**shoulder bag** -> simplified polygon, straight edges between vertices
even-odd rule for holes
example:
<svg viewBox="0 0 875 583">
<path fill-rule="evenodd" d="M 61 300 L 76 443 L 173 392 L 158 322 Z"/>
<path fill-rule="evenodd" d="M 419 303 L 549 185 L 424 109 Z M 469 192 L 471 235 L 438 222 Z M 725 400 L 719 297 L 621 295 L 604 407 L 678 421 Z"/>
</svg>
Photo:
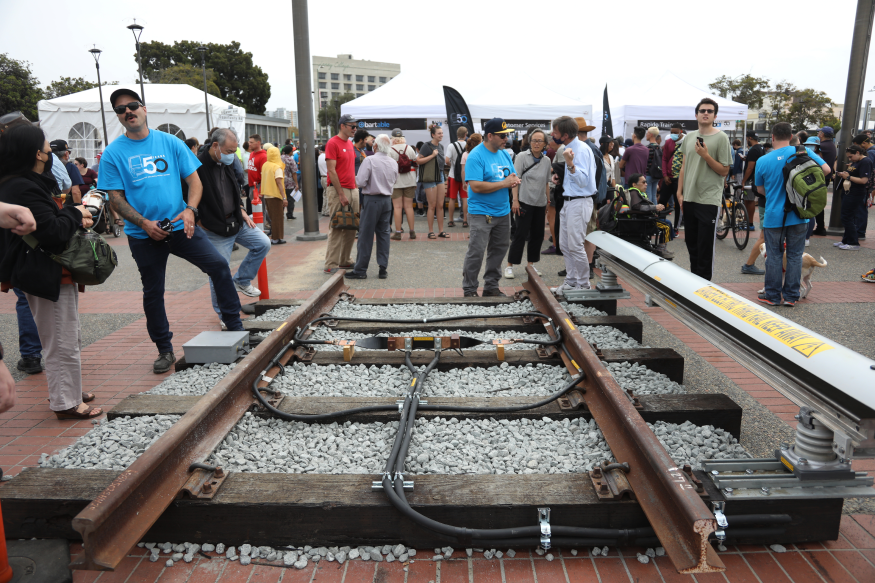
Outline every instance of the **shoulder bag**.
<svg viewBox="0 0 875 583">
<path fill-rule="evenodd" d="M 68 270 L 76 283 L 84 285 L 99 285 L 107 280 L 118 264 L 117 255 L 105 240 L 93 230 L 79 227 L 76 231 L 61 254 L 56 255 L 45 250 L 41 247 L 38 241 L 31 233 L 22 237 L 25 243 L 33 249 L 40 251 Z"/>
</svg>

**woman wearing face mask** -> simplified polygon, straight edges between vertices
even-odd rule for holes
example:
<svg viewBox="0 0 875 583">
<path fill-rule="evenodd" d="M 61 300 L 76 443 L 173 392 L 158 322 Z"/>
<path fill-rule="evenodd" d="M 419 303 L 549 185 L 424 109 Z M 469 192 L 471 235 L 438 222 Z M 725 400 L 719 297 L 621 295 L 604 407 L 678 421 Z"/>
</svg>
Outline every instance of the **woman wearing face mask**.
<svg viewBox="0 0 875 583">
<path fill-rule="evenodd" d="M 509 279 L 514 278 L 513 265 L 521 263 L 523 248 L 527 246 L 527 255 L 528 265 L 532 266 L 539 261 L 541 245 L 543 244 L 546 209 L 549 198 L 549 185 L 552 172 L 550 160 L 546 155 L 547 136 L 541 129 L 533 131 L 528 138 L 530 149 L 519 153 L 514 162 L 515 171 L 522 183 L 512 189 L 512 200 L 511 211 L 516 217 L 517 226 L 508 253 L 508 262 L 504 276 Z M 540 273 L 535 266 L 535 272 Z"/>
<path fill-rule="evenodd" d="M 279 151 L 274 145 L 267 148 L 266 161 L 262 167 L 261 194 L 271 220 L 271 244 L 285 244 L 284 235 L 284 208 L 288 206 L 288 200 L 285 192 L 284 177 L 285 166 L 281 160 Z"/>
<path fill-rule="evenodd" d="M 82 206 L 59 206 L 53 197 L 57 192 L 57 184 L 51 174 L 53 155 L 41 129 L 28 125 L 21 125 L 9 129 L 0 136 L 0 202 L 28 207 L 36 222 L 36 229 L 32 234 L 44 252 L 34 250 L 19 236 L 6 229 L 0 230 L 0 290 L 5 292 L 14 287 L 24 292 L 37 327 L 45 358 L 50 407 L 59 419 L 89 419 L 102 415 L 102 410 L 85 404 L 95 398 L 94 394 L 83 392 L 81 374 L 81 337 L 78 312 L 78 294 L 80 287 L 73 282 L 70 273 L 46 253 L 61 253 L 80 226 L 92 226 L 91 214 Z"/>
</svg>

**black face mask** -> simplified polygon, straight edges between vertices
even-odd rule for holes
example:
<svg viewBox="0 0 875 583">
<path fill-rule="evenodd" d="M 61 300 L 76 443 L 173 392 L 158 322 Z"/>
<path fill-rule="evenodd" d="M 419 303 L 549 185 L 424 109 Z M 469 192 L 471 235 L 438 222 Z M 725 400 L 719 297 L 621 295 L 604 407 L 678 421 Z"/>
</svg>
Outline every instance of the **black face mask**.
<svg viewBox="0 0 875 583">
<path fill-rule="evenodd" d="M 51 152 L 50 154 L 49 152 L 47 161 L 44 164 L 44 173 L 50 173 L 52 167 L 54 156 Z"/>
<path fill-rule="evenodd" d="M 554 142 L 554 143 L 558 145 L 563 143 L 564 142 L 560 139 L 558 139 L 556 138 L 551 136 L 551 137 Z"/>
</svg>

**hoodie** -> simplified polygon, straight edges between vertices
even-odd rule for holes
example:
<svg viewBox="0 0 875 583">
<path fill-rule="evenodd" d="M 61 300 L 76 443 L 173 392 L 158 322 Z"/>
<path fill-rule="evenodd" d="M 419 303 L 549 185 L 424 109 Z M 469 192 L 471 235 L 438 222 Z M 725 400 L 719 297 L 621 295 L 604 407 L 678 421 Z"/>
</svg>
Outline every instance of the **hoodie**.
<svg viewBox="0 0 875 583">
<path fill-rule="evenodd" d="M 280 152 L 278 148 L 272 146 L 267 149 L 266 160 L 262 166 L 261 191 L 261 196 L 284 199 L 285 195 L 284 188 L 281 193 L 277 186 L 276 177 L 283 179 L 284 175 L 285 164 L 281 161 Z M 279 171 L 279 175 L 277 176 L 277 171 Z"/>
</svg>

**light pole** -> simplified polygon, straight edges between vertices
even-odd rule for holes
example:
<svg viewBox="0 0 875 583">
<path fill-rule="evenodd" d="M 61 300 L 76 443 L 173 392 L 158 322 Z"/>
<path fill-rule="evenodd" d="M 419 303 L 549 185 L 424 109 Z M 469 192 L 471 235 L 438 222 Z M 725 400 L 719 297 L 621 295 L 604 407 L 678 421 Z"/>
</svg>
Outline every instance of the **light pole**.
<svg viewBox="0 0 875 583">
<path fill-rule="evenodd" d="M 143 83 L 143 72 L 140 51 L 140 37 L 144 27 L 136 23 L 136 22 L 126 27 L 133 33 L 135 40 L 137 54 L 139 78 L 140 89 L 141 89 L 140 95 L 141 99 L 145 102 Z"/>
<path fill-rule="evenodd" d="M 333 100 L 334 107 L 334 111 L 335 115 L 333 123 L 333 130 L 336 136 L 337 135 L 339 119 L 340 119 L 340 112 L 337 98 Z"/>
<path fill-rule="evenodd" d="M 205 55 L 208 48 L 202 45 L 196 49 L 201 53 L 202 59 L 202 67 L 204 83 L 204 90 L 205 110 L 207 125 L 207 131 L 209 132 L 211 128 L 209 111 L 209 107 L 207 97 L 207 81 L 205 67 Z"/>
<path fill-rule="evenodd" d="M 98 83 L 103 132 L 103 147 L 105 148 L 108 144 L 108 137 L 105 116 L 104 104 L 102 96 L 102 86 L 99 69 L 99 58 L 102 51 L 95 47 L 89 50 L 94 59 L 97 72 Z"/>
</svg>

